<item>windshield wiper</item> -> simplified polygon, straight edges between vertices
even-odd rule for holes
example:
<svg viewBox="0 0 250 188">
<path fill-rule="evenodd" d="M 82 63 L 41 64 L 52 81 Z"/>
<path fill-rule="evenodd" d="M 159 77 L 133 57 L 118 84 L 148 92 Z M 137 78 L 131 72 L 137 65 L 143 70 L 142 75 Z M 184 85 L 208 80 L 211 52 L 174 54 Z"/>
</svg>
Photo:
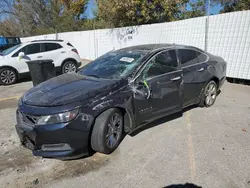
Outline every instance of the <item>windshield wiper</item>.
<svg viewBox="0 0 250 188">
<path fill-rule="evenodd" d="M 95 75 L 84 75 L 86 76 L 98 78 L 101 78 L 99 76 Z"/>
</svg>

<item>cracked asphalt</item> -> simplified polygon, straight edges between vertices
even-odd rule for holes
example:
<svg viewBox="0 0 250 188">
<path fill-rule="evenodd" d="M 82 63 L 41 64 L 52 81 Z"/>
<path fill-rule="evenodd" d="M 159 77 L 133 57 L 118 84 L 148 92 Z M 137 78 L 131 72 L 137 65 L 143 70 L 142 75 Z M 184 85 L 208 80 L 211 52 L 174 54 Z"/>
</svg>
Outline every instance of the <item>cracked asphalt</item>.
<svg viewBox="0 0 250 188">
<path fill-rule="evenodd" d="M 5 87 L 0 85 L 0 156 L 0 187 L 48 187 L 55 188 L 88 187 L 92 188 L 99 187 L 143 187 L 147 188 L 162 187 L 176 187 L 189 183 L 198 187 L 211 188 L 250 188 L 250 86 L 230 83 L 226 82 L 214 106 L 210 108 L 202 108 L 192 107 L 184 110 L 182 114 L 178 114 L 158 120 L 150 124 L 139 130 L 131 136 L 127 135 L 117 150 L 112 155 L 105 155 L 97 153 L 87 158 L 77 160 L 65 161 L 50 159 L 45 159 L 32 156 L 30 151 L 21 147 L 14 128 L 15 122 L 15 112 L 17 105 L 18 97 L 22 95 L 26 90 L 32 87 L 31 82 L 27 81 L 25 82 Z"/>
</svg>

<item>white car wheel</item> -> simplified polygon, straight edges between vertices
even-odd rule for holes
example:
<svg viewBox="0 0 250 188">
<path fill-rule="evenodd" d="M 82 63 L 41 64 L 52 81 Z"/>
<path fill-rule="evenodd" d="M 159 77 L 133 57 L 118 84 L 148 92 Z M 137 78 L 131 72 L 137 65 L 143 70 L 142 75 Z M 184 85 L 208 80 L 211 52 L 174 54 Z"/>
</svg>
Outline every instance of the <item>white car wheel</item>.
<svg viewBox="0 0 250 188">
<path fill-rule="evenodd" d="M 17 75 L 14 69 L 8 68 L 2 68 L 4 69 L 0 69 L 0 84 L 3 85 L 9 85 L 14 84 L 17 80 Z"/>
<path fill-rule="evenodd" d="M 71 61 L 67 61 L 67 62 L 63 64 L 62 71 L 62 73 L 76 72 L 77 71 L 77 67 L 75 62 Z"/>
</svg>

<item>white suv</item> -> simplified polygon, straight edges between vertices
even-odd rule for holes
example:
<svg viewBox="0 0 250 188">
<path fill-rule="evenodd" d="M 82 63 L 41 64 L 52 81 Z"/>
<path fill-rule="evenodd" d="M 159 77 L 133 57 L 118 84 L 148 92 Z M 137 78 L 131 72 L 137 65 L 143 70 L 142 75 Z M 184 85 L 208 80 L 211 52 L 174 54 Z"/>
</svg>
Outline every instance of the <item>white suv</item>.
<svg viewBox="0 0 250 188">
<path fill-rule="evenodd" d="M 26 63 L 27 61 L 52 59 L 57 71 L 58 69 L 63 73 L 71 72 L 76 71 L 81 64 L 79 55 L 76 49 L 68 42 L 61 40 L 38 40 L 30 42 L 23 43 L 10 48 L 0 53 L 0 85 L 9 85 L 14 83 L 22 76 L 30 72 Z"/>
</svg>

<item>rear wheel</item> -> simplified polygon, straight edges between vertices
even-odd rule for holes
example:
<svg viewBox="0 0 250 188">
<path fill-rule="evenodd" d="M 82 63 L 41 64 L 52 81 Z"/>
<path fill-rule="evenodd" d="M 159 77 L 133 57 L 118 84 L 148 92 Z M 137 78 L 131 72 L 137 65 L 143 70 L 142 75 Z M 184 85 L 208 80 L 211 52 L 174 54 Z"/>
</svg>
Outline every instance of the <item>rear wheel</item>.
<svg viewBox="0 0 250 188">
<path fill-rule="evenodd" d="M 0 84 L 3 85 L 10 85 L 16 83 L 17 79 L 17 74 L 15 70 L 11 68 L 4 68 L 0 69 Z"/>
<path fill-rule="evenodd" d="M 75 62 L 73 61 L 68 61 L 64 63 L 62 67 L 62 73 L 76 72 L 77 70 L 77 66 Z"/>
<path fill-rule="evenodd" d="M 200 103 L 199 105 L 203 107 L 203 106 L 208 107 L 212 106 L 215 103 L 217 95 L 217 84 L 213 80 L 209 82 L 206 86 L 201 97 Z"/>
<path fill-rule="evenodd" d="M 112 153 L 118 146 L 120 143 L 122 139 L 123 131 L 123 116 L 121 112 L 117 109 L 109 109 L 97 117 L 94 125 L 91 137 L 91 145 L 92 149 L 98 152 L 108 154 Z"/>
</svg>

